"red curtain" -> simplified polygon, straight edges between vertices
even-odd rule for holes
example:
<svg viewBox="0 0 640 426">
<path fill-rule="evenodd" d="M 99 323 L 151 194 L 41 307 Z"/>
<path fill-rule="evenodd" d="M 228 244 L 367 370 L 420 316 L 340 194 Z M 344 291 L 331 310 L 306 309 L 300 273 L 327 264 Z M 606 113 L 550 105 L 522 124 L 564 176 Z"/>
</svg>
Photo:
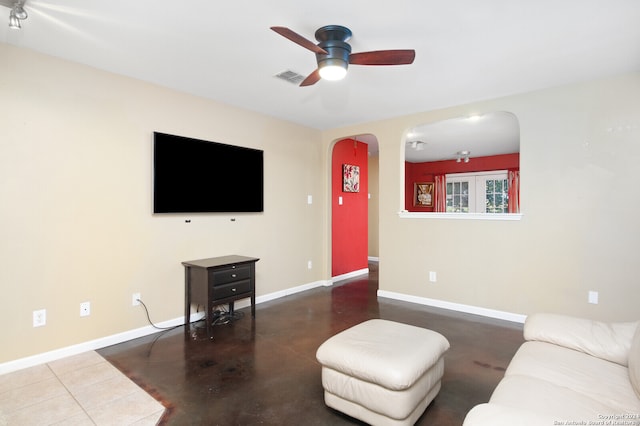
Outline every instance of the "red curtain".
<svg viewBox="0 0 640 426">
<path fill-rule="evenodd" d="M 435 175 L 435 207 L 434 212 L 446 212 L 446 176 L 443 174 L 439 175 Z"/>
<path fill-rule="evenodd" d="M 520 213 L 520 186 L 519 182 L 520 178 L 520 174 L 519 170 L 508 170 L 508 198 L 509 196 L 508 211 L 510 213 Z"/>
</svg>

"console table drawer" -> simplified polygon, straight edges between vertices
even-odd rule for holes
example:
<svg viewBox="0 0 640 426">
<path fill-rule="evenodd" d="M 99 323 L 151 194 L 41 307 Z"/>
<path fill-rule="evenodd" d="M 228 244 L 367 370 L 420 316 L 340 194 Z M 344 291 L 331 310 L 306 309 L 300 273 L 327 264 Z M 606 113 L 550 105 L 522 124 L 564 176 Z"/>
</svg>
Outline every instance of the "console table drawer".
<svg viewBox="0 0 640 426">
<path fill-rule="evenodd" d="M 251 267 L 246 265 L 231 268 L 219 270 L 214 270 L 212 271 L 214 286 L 218 286 L 224 284 L 250 278 L 251 274 Z"/>
<path fill-rule="evenodd" d="M 222 299 L 251 292 L 251 282 L 248 278 L 247 280 L 239 281 L 228 284 L 216 286 L 213 289 L 213 296 L 215 300 Z"/>
</svg>

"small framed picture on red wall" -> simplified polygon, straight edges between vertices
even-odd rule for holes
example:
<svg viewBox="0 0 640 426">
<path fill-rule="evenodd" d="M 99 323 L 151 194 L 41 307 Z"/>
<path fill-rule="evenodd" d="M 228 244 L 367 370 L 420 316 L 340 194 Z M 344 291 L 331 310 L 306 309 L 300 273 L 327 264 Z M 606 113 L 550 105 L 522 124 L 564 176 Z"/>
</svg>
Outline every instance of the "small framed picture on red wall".
<svg viewBox="0 0 640 426">
<path fill-rule="evenodd" d="M 359 192 L 359 186 L 360 170 L 359 166 L 347 164 L 343 164 L 343 192 Z"/>
<path fill-rule="evenodd" d="M 434 199 L 434 182 L 414 182 L 414 206 L 419 207 L 433 207 Z"/>
</svg>

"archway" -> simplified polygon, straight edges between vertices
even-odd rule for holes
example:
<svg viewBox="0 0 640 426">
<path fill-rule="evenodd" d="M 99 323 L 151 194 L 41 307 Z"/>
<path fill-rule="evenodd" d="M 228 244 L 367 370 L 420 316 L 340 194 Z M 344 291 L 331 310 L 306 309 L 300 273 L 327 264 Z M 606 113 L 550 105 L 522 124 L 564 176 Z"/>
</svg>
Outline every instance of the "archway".
<svg viewBox="0 0 640 426">
<path fill-rule="evenodd" d="M 371 189 L 375 189 L 375 195 L 377 200 L 377 187 L 369 188 L 369 154 L 377 156 L 377 139 L 372 135 L 360 135 L 337 140 L 332 148 L 331 161 L 331 239 L 332 243 L 331 256 L 331 275 L 333 279 L 339 279 L 368 272 L 369 248 L 369 204 Z M 377 242 L 377 226 L 375 238 Z M 377 213 L 375 216 L 377 224 Z"/>
</svg>

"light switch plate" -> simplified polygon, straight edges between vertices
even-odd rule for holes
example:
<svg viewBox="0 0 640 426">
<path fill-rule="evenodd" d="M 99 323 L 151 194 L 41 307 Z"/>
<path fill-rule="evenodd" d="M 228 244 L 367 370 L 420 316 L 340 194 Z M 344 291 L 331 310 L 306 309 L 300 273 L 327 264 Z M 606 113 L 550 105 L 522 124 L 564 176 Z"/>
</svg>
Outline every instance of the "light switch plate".
<svg viewBox="0 0 640 426">
<path fill-rule="evenodd" d="M 40 327 L 46 325 L 46 309 L 39 309 L 41 310 L 37 310 L 33 311 L 33 327 Z"/>
</svg>

